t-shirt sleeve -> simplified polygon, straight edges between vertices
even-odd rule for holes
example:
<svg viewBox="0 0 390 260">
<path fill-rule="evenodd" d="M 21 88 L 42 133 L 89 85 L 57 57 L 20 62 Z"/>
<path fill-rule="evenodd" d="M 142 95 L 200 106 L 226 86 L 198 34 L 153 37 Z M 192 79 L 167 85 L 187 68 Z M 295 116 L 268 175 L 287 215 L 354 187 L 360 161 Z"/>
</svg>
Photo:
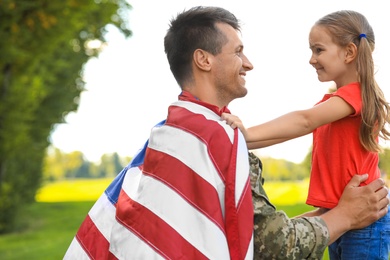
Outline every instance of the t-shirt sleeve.
<svg viewBox="0 0 390 260">
<path fill-rule="evenodd" d="M 352 106 L 355 111 L 356 112 L 350 116 L 356 116 L 361 114 L 362 105 L 361 96 L 361 92 L 359 84 L 355 83 L 339 88 L 333 95 L 333 96 L 337 96 L 341 98 L 351 106 Z"/>
</svg>

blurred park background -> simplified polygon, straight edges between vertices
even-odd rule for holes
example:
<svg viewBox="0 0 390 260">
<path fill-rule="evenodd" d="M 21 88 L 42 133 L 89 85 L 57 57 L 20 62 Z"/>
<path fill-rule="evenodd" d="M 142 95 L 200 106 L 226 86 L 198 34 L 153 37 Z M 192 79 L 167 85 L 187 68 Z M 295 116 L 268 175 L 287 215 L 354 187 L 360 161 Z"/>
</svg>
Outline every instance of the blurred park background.
<svg viewBox="0 0 390 260">
<path fill-rule="evenodd" d="M 167 67 L 156 66 L 161 62 L 166 63 L 162 47 L 162 40 L 170 18 L 185 8 L 200 4 L 217 5 L 228 8 L 245 22 L 243 34 L 248 47 L 247 55 L 254 54 L 256 76 L 247 76 L 248 99 L 231 104 L 240 117 L 250 125 L 270 119 L 290 110 L 311 106 L 327 91 L 330 85 L 319 84 L 313 70 L 308 64 L 307 32 L 314 21 L 330 11 L 349 8 L 368 13 L 368 21 L 374 20 L 374 31 L 389 22 L 381 1 L 331 1 L 316 7 L 313 1 L 294 2 L 285 0 L 263 3 L 259 9 L 251 7 L 252 2 L 206 1 L 173 1 L 79 0 L 52 1 L 46 0 L 0 0 L 0 193 L 0 259 L 61 259 L 89 209 L 115 176 L 130 162 L 131 156 L 146 140 L 150 128 L 164 116 L 166 107 L 179 93 Z M 269 152 L 256 151 L 264 164 L 265 187 L 272 202 L 292 217 L 311 208 L 305 205 L 310 166 L 310 137 L 273 147 Z M 383 71 L 388 72 L 389 49 L 383 36 L 384 32 L 380 30 L 378 45 L 379 82 L 387 84 Z M 380 167 L 386 180 L 390 173 L 390 150 L 386 146 L 381 156 Z M 390 86 L 382 84 L 385 95 Z M 300 69 L 295 64 L 304 64 L 306 69 Z M 137 38 L 141 43 L 135 44 L 130 41 Z M 158 42 L 148 36 L 158 37 Z M 295 81 L 293 88 L 288 85 Z"/>
</svg>

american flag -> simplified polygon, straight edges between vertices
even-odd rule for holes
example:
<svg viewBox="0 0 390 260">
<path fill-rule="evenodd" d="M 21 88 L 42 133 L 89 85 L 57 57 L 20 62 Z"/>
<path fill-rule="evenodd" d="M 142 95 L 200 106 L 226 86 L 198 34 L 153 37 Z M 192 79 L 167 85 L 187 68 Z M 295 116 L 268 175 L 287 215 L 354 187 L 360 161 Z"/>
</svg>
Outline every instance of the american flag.
<svg viewBox="0 0 390 260">
<path fill-rule="evenodd" d="M 90 210 L 66 252 L 64 259 L 219 259 L 253 259 L 253 210 L 249 180 L 249 169 L 247 148 L 243 136 L 220 119 L 220 114 L 194 102 L 180 100 L 170 106 L 167 120 L 162 121 L 154 127 L 150 138 L 129 165 L 122 170 Z"/>
</svg>

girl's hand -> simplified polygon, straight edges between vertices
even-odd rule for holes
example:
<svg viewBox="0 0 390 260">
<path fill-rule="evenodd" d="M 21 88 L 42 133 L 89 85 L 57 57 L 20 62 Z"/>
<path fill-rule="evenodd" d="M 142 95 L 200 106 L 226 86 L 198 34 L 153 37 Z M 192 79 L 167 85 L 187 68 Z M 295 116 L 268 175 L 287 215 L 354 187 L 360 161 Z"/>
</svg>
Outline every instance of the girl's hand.
<svg viewBox="0 0 390 260">
<path fill-rule="evenodd" d="M 240 128 L 240 131 L 243 127 L 245 129 L 240 118 L 234 115 L 227 113 L 222 113 L 222 114 L 221 118 L 226 121 L 226 124 L 230 125 L 233 129 L 238 128 L 236 127 Z"/>
<path fill-rule="evenodd" d="M 221 118 L 227 122 L 225 123 L 229 125 L 234 129 L 238 127 L 243 134 L 246 139 L 247 133 L 247 131 L 239 117 L 236 116 L 231 114 L 226 113 L 222 113 L 222 114 Z"/>
</svg>

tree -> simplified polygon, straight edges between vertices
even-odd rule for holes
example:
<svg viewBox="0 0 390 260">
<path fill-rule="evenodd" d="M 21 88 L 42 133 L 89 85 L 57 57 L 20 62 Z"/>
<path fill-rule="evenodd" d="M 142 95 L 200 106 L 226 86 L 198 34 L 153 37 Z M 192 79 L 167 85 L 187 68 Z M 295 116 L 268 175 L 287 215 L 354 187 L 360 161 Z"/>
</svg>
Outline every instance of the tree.
<svg viewBox="0 0 390 260">
<path fill-rule="evenodd" d="M 82 169 L 83 170 L 85 166 L 85 162 L 83 154 L 79 151 L 73 151 L 65 156 L 65 160 L 63 162 L 65 166 L 66 170 L 66 177 L 69 178 L 73 178 L 88 175 L 88 170 L 87 173 L 82 173 Z"/>
<path fill-rule="evenodd" d="M 124 166 L 121 164 L 119 155 L 116 153 L 112 153 L 114 154 L 105 154 L 101 157 L 100 161 L 99 172 L 99 176 L 102 177 L 114 177 L 122 170 Z"/>
<path fill-rule="evenodd" d="M 122 171 L 123 168 L 131 161 L 131 157 L 120 157 L 118 153 L 106 154 L 102 155 L 100 162 L 91 162 L 86 159 L 83 153 L 79 151 L 75 151 L 68 153 L 66 153 L 57 148 L 50 146 L 44 160 L 43 177 L 43 181 L 56 181 L 65 179 L 84 178 L 105 178 L 109 177 L 113 178 Z"/>
<path fill-rule="evenodd" d="M 308 177 L 310 173 L 302 163 L 298 164 L 282 159 L 276 159 L 267 157 L 261 159 L 263 163 L 263 177 L 268 181 L 274 181 L 278 180 L 282 181 L 293 180 L 302 180 Z"/>
<path fill-rule="evenodd" d="M 131 7 L 126 0 L 87 0 L 83 1 L 69 0 L 58 1 L 40 0 L 29 1 L 17 0 L 1 0 L 0 5 L 0 72 L 0 233 L 5 232 L 11 228 L 19 207 L 33 201 L 36 191 L 42 182 L 42 168 L 45 151 L 49 144 L 48 138 L 53 126 L 58 123 L 62 123 L 64 118 L 68 113 L 77 109 L 79 97 L 84 88 L 84 83 L 82 78 L 83 66 L 90 58 L 99 54 L 101 48 L 90 48 L 89 42 L 97 41 L 104 45 L 107 25 L 113 25 L 127 37 L 131 35 L 131 31 L 127 28 L 127 14 Z"/>
<path fill-rule="evenodd" d="M 309 173 L 310 176 L 311 168 L 312 154 L 312 150 L 313 146 L 311 145 L 308 152 L 305 157 L 301 164 L 302 166 L 305 170 L 305 171 Z"/>
<path fill-rule="evenodd" d="M 60 149 L 52 147 L 49 147 L 47 154 L 45 157 L 44 161 L 43 174 L 43 180 L 52 181 L 59 180 L 65 177 L 66 171 L 66 169 L 63 162 L 64 160 L 64 156 L 65 156 Z"/>
</svg>

